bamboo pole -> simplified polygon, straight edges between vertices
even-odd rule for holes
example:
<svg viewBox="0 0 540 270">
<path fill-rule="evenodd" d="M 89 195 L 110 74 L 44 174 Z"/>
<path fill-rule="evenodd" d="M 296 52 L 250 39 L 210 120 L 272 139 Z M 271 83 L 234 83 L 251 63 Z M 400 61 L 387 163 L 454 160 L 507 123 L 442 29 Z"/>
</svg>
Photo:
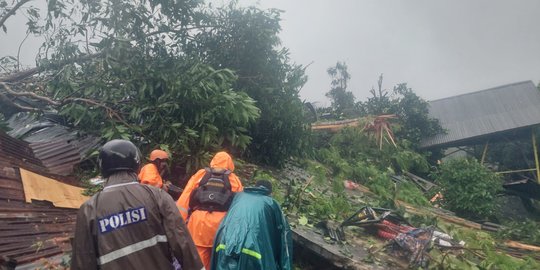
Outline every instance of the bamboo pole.
<svg viewBox="0 0 540 270">
<path fill-rule="evenodd" d="M 485 158 L 487 153 L 488 147 L 488 145 L 489 141 L 486 141 L 483 152 L 481 159 L 481 164 L 484 164 Z"/>
<path fill-rule="evenodd" d="M 514 241 L 509 240 L 504 243 L 507 247 L 508 247 L 525 250 L 540 252 L 540 247 L 532 245 L 530 245 Z"/>
<path fill-rule="evenodd" d="M 496 172 L 496 174 L 504 174 L 511 173 L 524 172 L 535 171 L 538 169 L 536 168 L 530 168 L 532 169 L 528 169 L 512 170 Z"/>
<path fill-rule="evenodd" d="M 540 169 L 538 156 L 538 152 L 537 148 L 535 132 L 534 128 L 533 127 L 531 134 L 532 134 L 533 150 L 535 159 L 535 163 L 537 174 L 537 182 L 540 183 Z"/>
</svg>

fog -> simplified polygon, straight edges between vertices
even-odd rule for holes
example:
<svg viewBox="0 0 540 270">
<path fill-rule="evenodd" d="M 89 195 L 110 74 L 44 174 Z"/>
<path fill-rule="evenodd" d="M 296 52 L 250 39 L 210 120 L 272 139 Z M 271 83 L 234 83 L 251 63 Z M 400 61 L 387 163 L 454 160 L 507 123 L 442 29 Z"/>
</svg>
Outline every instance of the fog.
<svg viewBox="0 0 540 270">
<path fill-rule="evenodd" d="M 290 48 L 291 59 L 301 64 L 311 64 L 306 71 L 310 79 L 301 92 L 302 98 L 330 105 L 324 94 L 330 89 L 330 79 L 325 70 L 339 61 L 346 61 L 352 77 L 349 88 L 358 99 L 365 99 L 369 95 L 369 89 L 376 85 L 379 74 L 384 73 L 384 87 L 390 90 L 397 83 L 405 82 L 422 97 L 429 100 L 480 90 L 520 81 L 531 80 L 537 85 L 540 80 L 540 1 L 532 0 L 508 1 L 494 0 L 467 1 L 393 0 L 368 1 L 352 0 L 331 1 L 327 0 L 262 0 L 258 1 L 242 0 L 243 5 L 259 5 L 266 8 L 272 7 L 284 10 L 281 35 L 283 46 Z"/>
<path fill-rule="evenodd" d="M 369 96 L 369 90 L 376 85 L 379 74 L 384 74 L 384 87 L 389 90 L 398 83 L 406 82 L 421 97 L 430 100 L 531 79 L 536 85 L 540 80 L 540 1 L 534 0 L 507 1 L 497 0 L 478 0 L 474 1 L 460 0 L 433 1 L 427 0 L 383 0 L 371 1 L 349 0 L 332 1 L 328 0 L 240 0 L 241 5 L 256 5 L 263 8 L 277 8 L 282 10 L 282 46 L 289 48 L 291 59 L 296 63 L 307 65 L 308 82 L 300 93 L 302 98 L 308 101 L 317 102 L 319 106 L 330 105 L 325 93 L 330 89 L 330 79 L 325 70 L 339 61 L 346 61 L 352 77 L 349 88 L 360 101 Z M 0 56 L 17 55 L 18 48 L 25 36 L 25 16 L 18 15 L 7 20 L 8 34 L 0 33 Z M 31 36 L 22 44 L 20 58 L 24 66 L 32 66 L 41 40 Z M 33 5 L 40 5 L 39 1 L 33 1 Z"/>
</svg>

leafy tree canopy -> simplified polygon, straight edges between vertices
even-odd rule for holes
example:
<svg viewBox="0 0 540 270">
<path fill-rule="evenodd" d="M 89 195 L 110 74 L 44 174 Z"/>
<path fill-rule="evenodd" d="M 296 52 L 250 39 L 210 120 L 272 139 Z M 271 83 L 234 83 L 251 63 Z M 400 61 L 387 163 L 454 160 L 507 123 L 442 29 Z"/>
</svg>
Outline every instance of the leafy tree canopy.
<svg viewBox="0 0 540 270">
<path fill-rule="evenodd" d="M 339 119 L 342 116 L 346 117 L 350 117 L 355 115 L 355 98 L 352 92 L 347 90 L 348 84 L 351 77 L 348 72 L 346 63 L 338 61 L 335 66 L 327 69 L 327 72 L 332 79 L 331 83 L 331 87 L 330 91 L 326 93 L 326 97 L 330 98 L 332 103 L 332 108 Z"/>
<path fill-rule="evenodd" d="M 381 74 L 378 81 L 378 90 L 373 89 L 370 91 L 372 95 L 366 102 L 360 104 L 360 106 L 366 114 L 370 115 L 393 114 L 397 115 L 400 127 L 394 131 L 397 139 L 405 139 L 411 143 L 413 147 L 417 147 L 422 139 L 444 132 L 437 119 L 429 118 L 429 103 L 418 96 L 412 89 L 408 87 L 406 83 L 402 83 L 395 86 L 391 94 L 382 87 L 383 77 Z"/>
<path fill-rule="evenodd" d="M 234 83 L 234 88 L 246 93 L 257 101 L 257 105 L 261 110 L 261 117 L 248 130 L 253 140 L 248 149 L 247 155 L 256 160 L 276 165 L 281 165 L 291 156 L 297 156 L 303 153 L 307 143 L 308 127 L 304 111 L 304 105 L 299 96 L 299 91 L 306 81 L 303 66 L 291 63 L 287 49 L 280 47 L 280 40 L 278 36 L 280 29 L 280 11 L 275 9 L 263 10 L 254 7 L 240 8 L 234 2 L 228 6 L 212 12 L 205 23 L 219 26 L 214 28 L 204 28 L 195 38 L 195 42 L 191 43 L 191 51 L 206 63 L 216 67 L 233 69 L 238 76 L 238 80 Z"/>
<path fill-rule="evenodd" d="M 189 54 L 187 48 L 197 34 L 208 28 L 216 28 L 216 25 L 204 25 L 202 20 L 208 16 L 197 0 L 171 1 L 167 0 L 153 1 L 83 1 L 59 0 L 49 2 L 46 18 L 40 19 L 38 14 L 30 19 L 28 31 L 45 37 L 45 42 L 39 55 L 38 67 L 32 69 L 8 74 L 0 78 L 0 95 L 16 101 L 11 104 L 20 110 L 35 111 L 52 110 L 66 116 L 73 126 L 91 133 L 95 133 L 105 139 L 120 138 L 132 139 L 148 149 L 160 145 L 171 150 L 173 157 L 185 164 L 187 172 L 198 168 L 205 153 L 229 146 L 241 149 L 247 147 L 251 139 L 246 130 L 261 114 L 254 101 L 245 93 L 234 90 L 237 75 L 227 69 L 215 69 Z M 22 97 L 36 101 L 39 106 L 24 106 L 17 101 Z M 2 19 L 18 6 L 2 5 Z"/>
</svg>

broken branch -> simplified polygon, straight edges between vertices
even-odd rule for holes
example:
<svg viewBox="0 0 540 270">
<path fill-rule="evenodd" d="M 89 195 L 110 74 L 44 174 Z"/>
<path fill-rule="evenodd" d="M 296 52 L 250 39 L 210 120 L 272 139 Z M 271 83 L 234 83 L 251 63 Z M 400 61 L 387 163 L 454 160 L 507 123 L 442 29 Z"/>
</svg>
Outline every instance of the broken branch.
<svg viewBox="0 0 540 270">
<path fill-rule="evenodd" d="M 7 76 L 0 78 L 0 82 L 15 82 L 21 80 L 39 73 L 46 70 L 58 68 L 66 65 L 80 61 L 85 61 L 93 59 L 101 56 L 104 52 L 99 52 L 94 54 L 88 54 L 68 59 L 54 63 L 43 65 L 29 69 L 11 74 Z"/>
<path fill-rule="evenodd" d="M 19 2 L 12 8 L 2 17 L 0 19 L 0 27 L 4 27 L 4 24 L 7 19 L 11 16 L 15 14 L 15 13 L 21 6 L 30 1 L 31 0 L 22 0 Z"/>
</svg>

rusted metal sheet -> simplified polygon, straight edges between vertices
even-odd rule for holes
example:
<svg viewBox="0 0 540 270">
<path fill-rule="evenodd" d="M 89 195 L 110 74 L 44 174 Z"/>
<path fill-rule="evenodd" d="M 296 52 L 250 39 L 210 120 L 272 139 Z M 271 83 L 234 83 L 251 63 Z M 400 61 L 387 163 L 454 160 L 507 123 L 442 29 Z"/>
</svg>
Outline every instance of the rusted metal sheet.
<svg viewBox="0 0 540 270">
<path fill-rule="evenodd" d="M 17 265 L 21 265 L 33 262 L 39 259 L 46 258 L 64 253 L 71 249 L 69 240 L 73 235 L 76 219 L 76 210 L 72 209 L 61 209 L 48 206 L 41 206 L 33 204 L 28 204 L 21 201 L 9 201 L 0 192 L 0 252 L 4 257 L 8 257 L 17 261 Z"/>
<path fill-rule="evenodd" d="M 11 129 L 9 135 L 15 138 L 19 138 L 29 143 L 29 147 L 37 159 L 47 168 L 48 172 L 59 175 L 70 175 L 77 164 L 84 160 L 88 153 L 99 145 L 99 138 L 91 136 L 84 136 L 73 130 L 56 122 L 58 117 L 54 115 L 46 115 L 38 119 L 30 114 L 24 113 L 19 113 L 9 119 L 9 125 Z"/>
<path fill-rule="evenodd" d="M 8 159 L 13 162 L 18 163 L 23 162 L 35 165 L 36 166 L 42 166 L 42 163 L 36 158 L 34 156 L 33 152 L 28 143 L 20 140 L 15 139 L 9 136 L 5 132 L 0 132 L 0 152 L 2 155 L 3 159 Z"/>
<path fill-rule="evenodd" d="M 68 181 L 59 177 L 51 175 L 45 166 L 34 154 L 28 143 L 8 136 L 0 131 L 0 265 L 4 265 L 2 260 L 12 260 L 18 266 L 30 265 L 43 258 L 47 259 L 54 258 L 71 250 L 70 239 L 73 235 L 76 219 L 76 209 L 54 208 L 51 203 L 40 201 L 29 203 L 24 202 L 25 196 L 18 168 L 24 168 L 59 180 Z"/>
</svg>

